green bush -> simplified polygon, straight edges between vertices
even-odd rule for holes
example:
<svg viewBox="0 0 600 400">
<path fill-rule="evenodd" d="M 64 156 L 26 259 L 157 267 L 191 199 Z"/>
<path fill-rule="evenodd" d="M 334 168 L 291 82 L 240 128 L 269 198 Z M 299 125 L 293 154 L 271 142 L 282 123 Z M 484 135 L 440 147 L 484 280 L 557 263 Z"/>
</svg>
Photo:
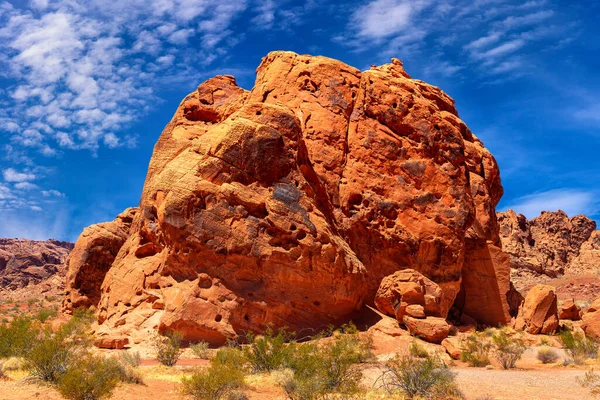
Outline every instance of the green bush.
<svg viewBox="0 0 600 400">
<path fill-rule="evenodd" d="M 509 336 L 505 331 L 500 329 L 495 332 L 492 336 L 492 340 L 495 358 L 499 361 L 503 369 L 510 369 L 514 368 L 517 361 L 521 358 L 527 347 L 522 339 Z"/>
<path fill-rule="evenodd" d="M 547 346 L 543 346 L 538 350 L 537 355 L 537 359 L 541 361 L 543 364 L 547 364 L 556 362 L 560 357 L 556 350 L 552 348 Z"/>
<path fill-rule="evenodd" d="M 66 399 L 73 400 L 97 400 L 111 397 L 112 393 L 116 387 L 120 379 L 120 372 L 118 364 L 115 360 L 107 359 L 100 357 L 87 356 L 78 360 L 67 369 L 58 381 L 58 390 Z"/>
<path fill-rule="evenodd" d="M 191 348 L 194 353 L 198 358 L 203 359 L 209 359 L 209 344 L 206 342 L 202 341 L 200 342 L 195 344 L 191 346 Z"/>
<path fill-rule="evenodd" d="M 477 367 L 482 367 L 490 364 L 489 355 L 491 344 L 484 334 L 478 333 L 474 333 L 464 338 L 461 342 L 461 360 L 468 363 L 470 366 Z"/>
<path fill-rule="evenodd" d="M 243 365 L 236 362 L 244 359 L 242 353 L 239 349 L 227 348 L 223 348 L 218 351 L 209 368 L 204 370 L 198 371 L 189 377 L 183 377 L 182 382 L 184 395 L 188 395 L 197 400 L 215 400 L 228 399 L 243 396 L 237 391 L 243 387 L 245 374 Z"/>
<path fill-rule="evenodd" d="M 174 332 L 169 332 L 165 335 L 156 337 L 154 344 L 157 354 L 157 360 L 162 364 L 166 366 L 173 366 L 176 364 L 182 353 L 181 344 L 183 337 L 183 333 L 172 331 Z"/>
<path fill-rule="evenodd" d="M 9 323 L 3 323 L 0 327 L 0 358 L 19 357 L 24 355 L 35 340 L 37 334 L 38 328 L 28 317 L 17 317 Z"/>
<path fill-rule="evenodd" d="M 429 357 L 429 354 L 427 350 L 424 346 L 419 343 L 415 341 L 413 341 L 409 344 L 408 348 L 409 352 L 412 356 L 421 358 L 425 358 Z"/>
<path fill-rule="evenodd" d="M 595 359 L 598 355 L 598 344 L 591 339 L 586 337 L 578 332 L 574 333 L 567 329 L 565 329 L 559 333 L 559 337 L 561 340 L 570 359 L 565 360 L 567 363 L 572 362 L 576 364 L 583 364 L 586 359 Z"/>
<path fill-rule="evenodd" d="M 380 386 L 391 393 L 400 392 L 410 399 L 422 397 L 423 398 L 440 399 L 463 398 L 455 382 L 455 375 L 442 360 L 439 356 L 416 357 L 410 354 L 404 355 L 399 355 L 387 362 L 384 371 L 378 380 Z"/>
<path fill-rule="evenodd" d="M 35 318 L 42 323 L 44 323 L 48 320 L 56 317 L 58 313 L 56 309 L 41 308 L 37 313 Z"/>
<path fill-rule="evenodd" d="M 291 341 L 291 334 L 288 334 L 285 329 L 281 329 L 275 334 L 269 327 L 264 334 L 260 336 L 248 335 L 249 345 L 243 348 L 243 353 L 250 364 L 253 371 L 258 372 L 262 371 L 267 372 L 282 368 L 288 365 L 294 348 L 286 342 Z"/>
<path fill-rule="evenodd" d="M 32 344 L 30 349 L 26 353 L 24 357 L 27 362 L 28 369 L 33 377 L 52 383 L 57 383 L 68 368 L 77 363 L 83 351 L 83 347 L 74 342 L 70 336 L 66 336 L 68 330 L 62 329 L 55 333 L 51 329 L 47 328 L 42 330 Z"/>
<path fill-rule="evenodd" d="M 294 374 L 280 384 L 292 400 L 310 400 L 327 398 L 332 394 L 339 396 L 353 396 L 360 392 L 360 382 L 363 374 L 356 367 L 363 359 L 372 357 L 370 350 L 370 342 L 361 340 L 357 334 L 346 334 L 339 332 L 330 339 L 326 339 L 320 344 L 313 342 L 293 345 L 293 355 L 290 361 L 289 365 Z"/>
<path fill-rule="evenodd" d="M 20 357 L 11 357 L 3 361 L 3 363 L 2 367 L 3 371 L 11 371 L 26 370 L 27 368 L 27 364 L 26 360 Z"/>
<path fill-rule="evenodd" d="M 141 356 L 139 352 L 135 351 L 125 351 L 120 354 L 120 361 L 123 365 L 127 365 L 133 367 L 139 367 L 141 363 Z"/>
</svg>

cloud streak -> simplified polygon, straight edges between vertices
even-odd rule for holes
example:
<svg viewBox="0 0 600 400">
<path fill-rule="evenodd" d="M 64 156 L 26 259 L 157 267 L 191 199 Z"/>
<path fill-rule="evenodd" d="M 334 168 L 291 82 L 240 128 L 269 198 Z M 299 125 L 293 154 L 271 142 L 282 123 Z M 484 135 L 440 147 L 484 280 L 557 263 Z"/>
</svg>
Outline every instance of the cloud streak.
<svg viewBox="0 0 600 400">
<path fill-rule="evenodd" d="M 570 217 L 580 214 L 591 216 L 597 215 L 600 210 L 600 203 L 598 193 L 579 189 L 555 189 L 521 197 L 514 200 L 503 209 L 512 209 L 530 219 L 540 215 L 542 211 L 551 211 L 562 210 L 567 213 Z"/>
</svg>

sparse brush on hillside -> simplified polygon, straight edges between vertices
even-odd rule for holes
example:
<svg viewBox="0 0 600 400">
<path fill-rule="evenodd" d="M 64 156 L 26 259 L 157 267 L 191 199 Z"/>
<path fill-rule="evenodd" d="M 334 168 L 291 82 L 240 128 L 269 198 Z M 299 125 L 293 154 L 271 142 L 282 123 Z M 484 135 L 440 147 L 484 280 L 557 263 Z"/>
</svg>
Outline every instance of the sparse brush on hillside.
<svg viewBox="0 0 600 400">
<path fill-rule="evenodd" d="M 290 342 L 292 341 L 293 333 L 288 333 L 285 329 L 281 329 L 276 333 L 269 327 L 263 335 L 257 336 L 249 333 L 247 337 L 249 345 L 243 348 L 243 353 L 250 364 L 253 372 L 267 372 L 288 366 L 293 356 L 294 347 Z"/>
<path fill-rule="evenodd" d="M 191 348 L 194 353 L 198 358 L 203 359 L 209 359 L 210 355 L 209 349 L 209 345 L 206 341 L 202 341 L 200 342 L 195 344 L 191 346 Z"/>
<path fill-rule="evenodd" d="M 590 393 L 595 397 L 600 394 L 600 375 L 594 372 L 593 368 L 585 374 L 582 378 L 578 376 L 577 381 L 582 387 L 590 389 Z"/>
<path fill-rule="evenodd" d="M 27 317 L 17 317 L 9 323 L 3 323 L 0 327 L 0 358 L 19 357 L 23 356 L 34 341 L 37 335 L 39 328 L 37 324 Z"/>
<path fill-rule="evenodd" d="M 44 323 L 50 319 L 54 318 L 57 316 L 58 312 L 56 309 L 42 308 L 36 314 L 35 318 L 42 323 Z"/>
<path fill-rule="evenodd" d="M 408 353 L 403 355 L 398 355 L 393 359 L 387 362 L 384 370 L 377 383 L 382 388 L 391 393 L 400 393 L 405 395 L 409 399 L 423 398 L 426 399 L 460 399 L 464 397 L 455 383 L 455 375 L 438 355 L 418 357 Z"/>
</svg>

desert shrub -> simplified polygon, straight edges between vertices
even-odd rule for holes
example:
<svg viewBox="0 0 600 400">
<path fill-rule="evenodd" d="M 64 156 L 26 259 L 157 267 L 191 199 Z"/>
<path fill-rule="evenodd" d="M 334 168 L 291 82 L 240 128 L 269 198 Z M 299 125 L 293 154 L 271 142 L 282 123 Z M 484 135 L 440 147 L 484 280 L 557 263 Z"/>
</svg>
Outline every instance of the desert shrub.
<svg viewBox="0 0 600 400">
<path fill-rule="evenodd" d="M 207 369 L 198 371 L 188 377 L 183 377 L 182 382 L 183 387 L 182 391 L 184 395 L 188 395 L 197 400 L 211 400 L 232 399 L 236 397 L 243 395 L 237 391 L 243 387 L 245 372 L 236 361 L 241 361 L 243 357 L 240 350 L 232 348 L 223 348 L 218 351 L 215 357 L 211 362 L 211 366 Z"/>
<path fill-rule="evenodd" d="M 391 393 L 400 392 L 405 395 L 408 399 L 421 398 L 442 399 L 463 398 L 455 382 L 455 375 L 448 367 L 438 355 L 423 357 L 416 357 L 408 353 L 409 354 L 399 355 L 386 363 L 384 371 L 378 381 L 383 388 Z"/>
<path fill-rule="evenodd" d="M 119 364 L 114 360 L 101 357 L 86 356 L 78 360 L 78 362 L 71 365 L 64 373 L 58 381 L 57 387 L 59 391 L 66 399 L 73 400 L 97 400 L 110 397 L 113 391 L 116 387 L 120 379 Z"/>
<path fill-rule="evenodd" d="M 44 323 L 48 320 L 57 316 L 57 310 L 53 309 L 43 308 L 37 312 L 35 318 L 42 323 Z"/>
<path fill-rule="evenodd" d="M 6 372 L 7 371 L 11 371 L 26 370 L 27 368 L 27 363 L 25 359 L 20 357 L 11 357 L 3 361 L 2 369 Z"/>
<path fill-rule="evenodd" d="M 198 358 L 203 359 L 208 359 L 209 357 L 209 344 L 206 342 L 202 341 L 200 342 L 195 344 L 191 346 L 191 348 L 194 353 Z"/>
<path fill-rule="evenodd" d="M 166 366 L 174 366 L 182 354 L 181 345 L 183 337 L 183 333 L 172 331 L 163 336 L 157 336 L 155 339 L 154 344 L 157 354 L 157 360 L 162 364 Z"/>
<path fill-rule="evenodd" d="M 492 341 L 495 358 L 499 361 L 503 369 L 510 369 L 514 368 L 517 361 L 521 358 L 527 347 L 522 339 L 509 336 L 505 331 L 500 329 L 495 332 L 492 336 Z"/>
<path fill-rule="evenodd" d="M 486 366 L 490 364 L 489 355 L 491 344 L 484 334 L 478 333 L 474 333 L 464 338 L 461 342 L 461 360 L 468 363 L 470 366 L 477 367 Z"/>
<path fill-rule="evenodd" d="M 419 343 L 415 341 L 414 341 L 409 344 L 408 349 L 409 352 L 412 356 L 421 358 L 425 358 L 429 356 L 429 354 L 427 350 L 424 346 Z"/>
<path fill-rule="evenodd" d="M 141 363 L 141 356 L 139 352 L 135 351 L 125 351 L 120 354 L 120 361 L 123 365 L 127 365 L 133 367 L 139 367 Z"/>
<path fill-rule="evenodd" d="M 262 371 L 269 372 L 287 366 L 290 360 L 293 349 L 287 342 L 291 341 L 292 334 L 287 333 L 285 329 L 281 329 L 275 334 L 272 329 L 268 328 L 264 334 L 265 335 L 255 336 L 249 333 L 248 337 L 249 345 L 243 348 L 244 355 L 250 364 L 252 370 L 256 372 Z"/>
<path fill-rule="evenodd" d="M 585 374 L 582 378 L 577 378 L 578 383 L 583 387 L 590 389 L 591 394 L 594 396 L 600 395 L 600 375 L 594 372 L 593 368 Z"/>
<path fill-rule="evenodd" d="M 577 364 L 583 364 L 586 359 L 595 359 L 598 355 L 598 344 L 591 339 L 586 337 L 578 332 L 574 333 L 567 329 L 565 329 L 559 333 L 559 337 L 570 359 L 565 361 Z"/>
<path fill-rule="evenodd" d="M 37 334 L 38 328 L 29 318 L 23 317 L 17 317 L 9 323 L 3 323 L 0 327 L 0 358 L 19 357 L 23 356 L 34 341 Z"/>
<path fill-rule="evenodd" d="M 324 343 L 318 344 L 314 342 L 293 345 L 293 355 L 289 365 L 293 373 L 292 377 L 282 382 L 282 386 L 290 398 L 294 400 L 310 400 L 327 398 L 332 394 L 344 397 L 355 395 L 360 392 L 360 382 L 362 378 L 362 373 L 356 367 L 366 355 L 365 350 L 370 345 L 364 342 L 355 334 L 345 334 L 340 332 Z"/>
<path fill-rule="evenodd" d="M 70 338 L 70 336 L 66 336 L 68 331 L 62 329 L 55 333 L 51 329 L 47 328 L 41 331 L 29 350 L 26 353 L 24 357 L 27 362 L 27 366 L 32 376 L 39 379 L 52 383 L 57 383 L 67 369 L 78 362 L 84 349 Z"/>
<path fill-rule="evenodd" d="M 554 349 L 545 345 L 538 350 L 537 355 L 537 359 L 543 363 L 544 364 L 554 363 L 555 362 L 560 358 L 558 352 Z"/>
</svg>

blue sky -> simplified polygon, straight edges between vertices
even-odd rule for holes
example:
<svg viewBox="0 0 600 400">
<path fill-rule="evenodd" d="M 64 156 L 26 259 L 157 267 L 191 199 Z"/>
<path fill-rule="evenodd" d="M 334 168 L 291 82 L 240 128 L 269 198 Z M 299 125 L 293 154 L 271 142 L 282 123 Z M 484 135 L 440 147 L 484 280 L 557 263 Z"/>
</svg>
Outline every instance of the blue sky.
<svg viewBox="0 0 600 400">
<path fill-rule="evenodd" d="M 321 2 L 314 0 L 239 0 L 231 3 L 215 0 L 60 0 L 0 1 L 0 237 L 53 238 L 75 240 L 85 225 L 113 219 L 122 209 L 138 203 L 152 147 L 182 98 L 204 80 L 218 74 L 234 74 L 242 87 L 251 88 L 260 58 L 274 49 L 334 57 L 363 70 L 396 57 L 402 59 L 408 73 L 443 89 L 456 100 L 459 114 L 499 160 L 505 194 L 498 209 L 512 208 L 533 218 L 542 210 L 564 209 L 571 216 L 582 212 L 600 221 L 600 74 L 599 6 L 597 1 L 520 0 L 439 1 L 431 0 L 376 0 Z"/>
</svg>

